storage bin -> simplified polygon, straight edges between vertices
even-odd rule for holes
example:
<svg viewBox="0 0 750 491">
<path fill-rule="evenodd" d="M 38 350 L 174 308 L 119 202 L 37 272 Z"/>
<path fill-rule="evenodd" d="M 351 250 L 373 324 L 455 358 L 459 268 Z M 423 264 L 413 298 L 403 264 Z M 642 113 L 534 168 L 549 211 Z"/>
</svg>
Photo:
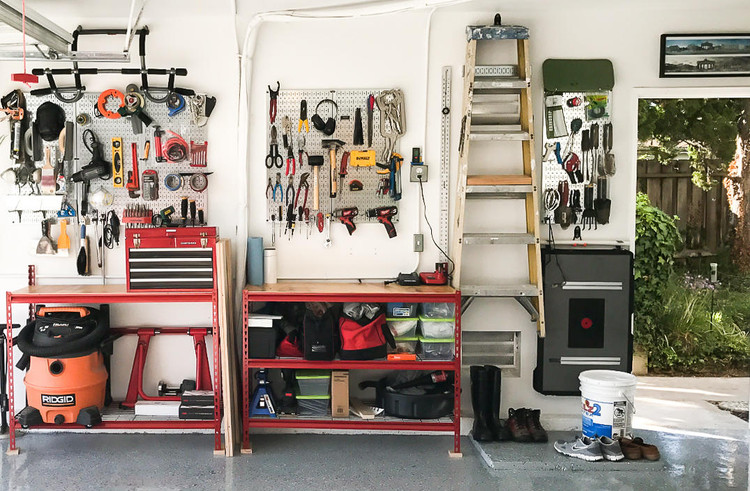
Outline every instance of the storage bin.
<svg viewBox="0 0 750 491">
<path fill-rule="evenodd" d="M 295 375 L 299 389 L 300 396 L 315 396 L 328 395 L 330 386 L 331 374 L 331 370 L 321 370 L 310 369 L 306 370 L 296 370 Z"/>
<path fill-rule="evenodd" d="M 418 322 L 418 318 L 414 317 L 415 318 L 387 318 L 386 320 L 389 328 L 394 337 L 406 337 L 408 338 L 416 336 L 416 330 Z"/>
<path fill-rule="evenodd" d="M 388 353 L 401 353 L 416 354 L 416 352 L 418 341 L 418 337 L 414 336 L 415 337 L 398 337 L 394 338 L 396 344 L 395 348 L 388 346 Z"/>
<path fill-rule="evenodd" d="M 438 339 L 453 338 L 455 331 L 455 319 L 451 318 L 432 318 L 421 316 L 419 318 L 419 322 L 421 334 L 424 338 Z"/>
<path fill-rule="evenodd" d="M 422 306 L 422 316 L 430 318 L 439 318 L 444 319 L 448 318 L 452 319 L 455 318 L 455 303 L 424 303 Z"/>
<path fill-rule="evenodd" d="M 298 411 L 300 415 L 315 416 L 325 416 L 329 414 L 331 395 L 303 396 L 297 391 L 296 396 L 298 407 Z"/>
<path fill-rule="evenodd" d="M 431 360 L 450 361 L 454 359 L 455 348 L 455 343 L 453 338 L 433 339 L 428 339 L 421 336 L 419 338 L 419 355 L 422 360 Z"/>
<path fill-rule="evenodd" d="M 411 318 L 416 318 L 418 311 L 417 313 L 418 304 L 414 303 L 392 302 L 387 304 L 387 315 L 390 319 L 392 317 Z"/>
</svg>

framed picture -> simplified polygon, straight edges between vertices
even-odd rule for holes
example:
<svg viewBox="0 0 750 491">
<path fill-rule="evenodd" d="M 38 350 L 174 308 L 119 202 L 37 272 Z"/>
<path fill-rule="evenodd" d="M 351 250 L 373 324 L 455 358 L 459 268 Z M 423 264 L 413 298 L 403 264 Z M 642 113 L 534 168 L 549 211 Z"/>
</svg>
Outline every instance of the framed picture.
<svg viewBox="0 0 750 491">
<path fill-rule="evenodd" d="M 660 78 L 683 77 L 717 77 L 750 76 L 750 34 L 662 34 L 661 39 L 660 64 Z"/>
</svg>

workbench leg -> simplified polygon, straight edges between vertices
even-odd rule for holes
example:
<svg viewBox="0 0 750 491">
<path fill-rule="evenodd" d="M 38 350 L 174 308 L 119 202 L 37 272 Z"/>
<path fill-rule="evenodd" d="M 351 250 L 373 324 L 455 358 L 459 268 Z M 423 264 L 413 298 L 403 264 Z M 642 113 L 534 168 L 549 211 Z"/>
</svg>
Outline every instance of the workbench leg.
<svg viewBox="0 0 750 491">
<path fill-rule="evenodd" d="M 449 452 L 450 458 L 462 458 L 460 436 L 461 426 L 461 331 L 461 299 L 460 292 L 456 291 L 454 314 L 455 317 L 454 346 L 455 351 L 454 362 L 454 424 L 454 447 L 453 452 Z"/>
<path fill-rule="evenodd" d="M 219 324 L 218 317 L 218 295 L 215 289 L 212 295 L 213 340 L 214 368 L 214 411 L 215 449 L 216 452 L 223 450 L 221 435 L 221 405 L 222 401 L 221 394 L 221 365 Z"/>
<path fill-rule="evenodd" d="M 13 353 L 13 347 L 12 296 L 10 291 L 6 291 L 6 347 L 7 351 L 6 356 L 8 411 L 9 437 L 9 448 L 5 455 L 18 455 L 18 449 L 16 446 L 16 425 L 14 400 L 15 400 L 14 372 Z"/>
<path fill-rule="evenodd" d="M 242 423 L 242 440 L 241 453 L 246 454 L 252 453 L 252 449 L 249 437 L 249 376 L 247 364 L 247 360 L 249 356 L 248 343 L 248 335 L 249 301 L 243 290 L 242 307 L 243 316 L 242 321 L 243 349 L 241 366 L 242 374 L 242 405 L 240 413 L 240 419 Z"/>
</svg>

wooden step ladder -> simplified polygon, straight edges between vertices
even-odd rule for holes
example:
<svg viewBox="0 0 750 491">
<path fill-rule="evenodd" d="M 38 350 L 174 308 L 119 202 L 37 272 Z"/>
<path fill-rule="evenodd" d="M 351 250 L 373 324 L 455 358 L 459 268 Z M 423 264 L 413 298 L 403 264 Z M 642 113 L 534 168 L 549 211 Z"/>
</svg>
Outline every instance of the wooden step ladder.
<svg viewBox="0 0 750 491">
<path fill-rule="evenodd" d="M 540 223 L 534 157 L 533 115 L 530 82 L 530 69 L 528 47 L 528 29 L 521 26 L 501 26 L 498 15 L 493 26 L 468 26 L 466 61 L 464 68 L 463 114 L 459 148 L 459 171 L 451 253 L 455 260 L 455 268 L 452 281 L 454 287 L 462 291 L 464 311 L 478 297 L 507 297 L 516 299 L 528 312 L 537 325 L 540 337 L 545 335 L 539 227 Z M 528 283 L 518 284 L 469 285 L 461 283 L 462 250 L 464 245 L 471 246 L 477 244 L 516 244 L 525 246 L 528 254 Z M 523 199 L 525 203 L 526 233 L 464 233 L 465 199 Z M 469 175 L 470 141 L 518 141 L 522 148 L 523 173 L 519 175 Z M 517 65 L 476 65 L 477 41 L 492 43 L 515 41 L 517 50 Z M 492 101 L 508 93 L 519 95 L 518 110 L 520 125 L 482 124 L 496 116 L 501 120 L 508 112 L 494 114 L 491 109 L 481 109 L 487 102 L 497 106 L 503 103 Z M 477 121 L 472 121 L 473 111 Z"/>
</svg>

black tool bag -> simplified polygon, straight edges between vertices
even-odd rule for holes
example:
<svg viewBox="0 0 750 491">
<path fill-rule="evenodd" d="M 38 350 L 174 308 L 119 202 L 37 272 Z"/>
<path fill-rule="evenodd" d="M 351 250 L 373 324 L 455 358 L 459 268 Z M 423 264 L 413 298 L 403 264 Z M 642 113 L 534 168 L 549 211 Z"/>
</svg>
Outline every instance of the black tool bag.
<svg viewBox="0 0 750 491">
<path fill-rule="evenodd" d="M 303 323 L 304 351 L 304 358 L 307 360 L 326 361 L 333 360 L 339 349 L 339 335 L 337 323 L 337 316 L 333 309 L 329 309 L 324 312 L 322 316 L 318 316 L 308 309 L 305 313 Z"/>
</svg>

